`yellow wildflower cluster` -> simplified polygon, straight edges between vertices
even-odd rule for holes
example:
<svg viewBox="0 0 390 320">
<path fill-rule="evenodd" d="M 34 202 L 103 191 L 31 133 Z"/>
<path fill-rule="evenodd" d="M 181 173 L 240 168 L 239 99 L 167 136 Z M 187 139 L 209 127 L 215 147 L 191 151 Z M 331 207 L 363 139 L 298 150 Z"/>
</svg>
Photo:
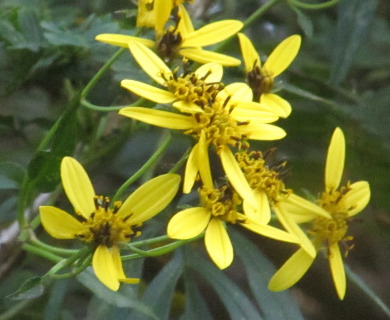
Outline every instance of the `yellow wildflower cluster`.
<svg viewBox="0 0 390 320">
<path fill-rule="evenodd" d="M 262 152 L 251 147 L 250 141 L 276 140 L 284 138 L 287 132 L 274 124 L 280 117 L 287 118 L 292 110 L 290 103 L 274 92 L 275 79 L 292 63 L 299 51 L 301 40 L 300 35 L 293 35 L 282 41 L 272 52 L 264 64 L 251 41 L 244 33 L 238 33 L 244 26 L 239 20 L 226 20 L 214 22 L 195 30 L 182 1 L 166 0 L 138 0 L 137 26 L 154 28 L 154 39 L 115 34 L 100 34 L 95 39 L 109 44 L 128 48 L 133 58 L 156 85 L 129 79 L 122 80 L 121 86 L 137 95 L 165 107 L 153 108 L 140 105 L 121 108 L 120 115 L 152 125 L 179 131 L 192 138 L 193 143 L 183 174 L 183 193 L 190 193 L 197 184 L 200 205 L 182 210 L 171 217 L 167 225 L 167 235 L 173 239 L 187 240 L 204 234 L 205 247 L 213 262 L 222 270 L 233 262 L 233 247 L 226 228 L 233 223 L 257 234 L 281 241 L 294 243 L 300 247 L 272 278 L 268 287 L 272 290 L 283 290 L 293 285 L 303 276 L 320 251 L 325 251 L 339 298 L 343 299 L 346 289 L 345 276 L 339 244 L 354 239 L 348 233 L 348 224 L 352 216 L 363 210 L 370 198 L 369 183 L 362 181 L 340 187 L 345 157 L 345 139 L 340 127 L 335 129 L 328 151 L 325 173 L 325 190 L 315 203 L 300 197 L 287 187 L 282 179 L 286 166 L 285 162 L 273 164 L 270 160 L 273 150 Z M 79 163 L 71 157 L 62 160 L 61 175 L 64 189 L 79 218 L 74 217 L 55 207 L 40 207 L 42 225 L 54 237 L 62 239 L 77 238 L 94 245 L 92 265 L 97 276 L 109 289 L 118 290 L 120 281 L 134 283 L 139 280 L 126 278 L 123 271 L 119 250 L 121 244 L 129 242 L 140 234 L 142 223 L 167 207 L 179 189 L 180 175 L 171 173 L 154 178 L 144 184 L 122 203 L 116 201 L 111 208 L 109 198 L 96 195 L 87 175 Z M 241 59 L 201 48 L 218 43 L 234 35 L 238 36 L 244 67 L 242 82 L 223 83 L 223 67 L 240 65 Z M 300 225 L 309 223 L 304 230 Z M 219 171 L 224 174 L 214 178 Z M 200 63 L 200 67 L 194 68 L 195 63 Z"/>
</svg>

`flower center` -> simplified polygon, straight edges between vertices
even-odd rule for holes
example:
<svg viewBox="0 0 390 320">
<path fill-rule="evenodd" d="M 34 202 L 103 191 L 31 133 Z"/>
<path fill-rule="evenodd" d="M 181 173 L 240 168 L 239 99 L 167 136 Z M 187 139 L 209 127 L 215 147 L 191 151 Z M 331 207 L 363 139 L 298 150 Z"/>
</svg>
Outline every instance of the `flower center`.
<svg viewBox="0 0 390 320">
<path fill-rule="evenodd" d="M 245 220 L 245 216 L 236 210 L 237 206 L 241 204 L 242 201 L 238 194 L 226 186 L 224 186 L 218 189 L 208 188 L 204 186 L 198 190 L 202 206 L 210 211 L 212 216 L 234 224 L 238 222 L 242 222 Z"/>
<path fill-rule="evenodd" d="M 266 69 L 258 67 L 259 66 L 254 66 L 252 70 L 251 71 L 247 73 L 247 81 L 253 92 L 255 102 L 259 100 L 261 95 L 265 93 L 269 93 L 272 89 L 274 85 L 274 80 L 273 73 L 270 71 Z"/>
<path fill-rule="evenodd" d="M 110 201 L 109 198 L 101 196 L 95 196 L 95 205 L 96 209 L 87 220 L 83 221 L 84 231 L 76 236 L 87 242 L 92 242 L 97 245 L 103 245 L 110 247 L 119 242 L 129 242 L 131 238 L 140 235 L 138 228 L 141 225 L 133 226 L 129 225 L 127 221 L 132 214 L 131 213 L 125 216 L 117 214 L 122 202 L 115 202 L 113 210 L 109 208 Z"/>
</svg>

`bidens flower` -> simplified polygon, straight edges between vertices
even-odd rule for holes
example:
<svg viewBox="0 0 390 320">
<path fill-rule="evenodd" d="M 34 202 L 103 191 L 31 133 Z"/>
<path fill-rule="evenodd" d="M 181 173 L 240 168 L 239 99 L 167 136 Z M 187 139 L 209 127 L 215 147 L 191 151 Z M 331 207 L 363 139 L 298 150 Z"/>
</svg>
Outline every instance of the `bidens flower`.
<svg viewBox="0 0 390 320">
<path fill-rule="evenodd" d="M 346 244 L 354 238 L 348 235 L 348 224 L 351 218 L 365 208 L 370 198 L 370 190 L 368 182 L 362 181 L 352 183 L 348 182 L 345 186 L 340 186 L 344 165 L 345 153 L 345 141 L 343 133 L 340 128 L 336 128 L 334 132 L 329 146 L 325 171 L 325 190 L 317 201 L 317 210 L 309 201 L 292 194 L 286 201 L 279 204 L 279 212 L 278 217 L 289 215 L 294 220 L 299 223 L 311 222 L 311 226 L 307 231 L 311 238 L 312 243 L 317 253 L 325 249 L 325 254 L 329 261 L 330 268 L 336 290 L 339 298 L 344 299 L 346 288 L 345 272 L 339 244 Z M 269 288 L 276 291 L 283 290 L 293 285 L 304 275 L 315 259 L 305 248 L 301 248 L 277 271 L 270 281 Z M 320 214 L 319 209 L 324 211 L 328 214 Z"/>
<path fill-rule="evenodd" d="M 52 236 L 59 239 L 72 239 L 76 238 L 92 244 L 95 249 L 93 256 L 92 265 L 97 278 L 106 286 L 113 291 L 119 290 L 120 282 L 133 283 L 138 283 L 140 279 L 126 278 L 122 266 L 119 250 L 119 244 L 128 242 L 134 237 L 140 235 L 139 229 L 143 222 L 151 218 L 164 209 L 171 201 L 178 191 L 180 180 L 180 176 L 176 174 L 165 174 L 150 180 L 135 191 L 122 203 L 117 201 L 111 208 L 108 197 L 96 196 L 93 187 L 87 174 L 81 165 L 74 159 L 66 156 L 61 162 L 61 179 L 66 194 L 79 218 L 78 219 L 58 208 L 50 206 L 40 206 L 40 213 L 41 222 L 46 231 Z"/>
<path fill-rule="evenodd" d="M 245 66 L 245 70 L 247 81 L 253 91 L 255 100 L 260 102 L 269 106 L 281 117 L 287 117 L 291 112 L 291 106 L 288 101 L 275 94 L 271 93 L 274 85 L 274 79 L 288 67 L 295 58 L 299 50 L 301 42 L 301 37 L 298 35 L 294 35 L 287 38 L 278 45 L 269 56 L 262 67 L 260 57 L 248 37 L 241 33 L 238 34 L 238 35 L 243 58 Z"/>
</svg>

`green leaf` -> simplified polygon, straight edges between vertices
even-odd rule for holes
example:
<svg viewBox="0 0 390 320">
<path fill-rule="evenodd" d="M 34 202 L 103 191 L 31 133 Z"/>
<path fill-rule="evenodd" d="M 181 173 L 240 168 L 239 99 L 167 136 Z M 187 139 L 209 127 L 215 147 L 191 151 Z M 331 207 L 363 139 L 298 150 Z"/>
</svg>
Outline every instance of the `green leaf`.
<svg viewBox="0 0 390 320">
<path fill-rule="evenodd" d="M 225 306 L 229 314 L 231 319 L 259 320 L 263 319 L 250 299 L 245 293 L 220 270 L 212 264 L 202 258 L 199 254 L 192 250 L 186 254 L 186 258 L 190 267 L 201 274 L 214 289 Z"/>
<path fill-rule="evenodd" d="M 44 293 L 44 287 L 41 283 L 41 277 L 33 277 L 23 283 L 17 291 L 11 294 L 6 297 L 7 299 L 16 300 L 25 300 L 32 299 L 36 298 L 40 296 Z"/>
<path fill-rule="evenodd" d="M 335 84 L 341 83 L 345 78 L 359 49 L 360 46 L 366 38 L 367 33 L 373 21 L 375 10 L 379 0 L 367 0 L 363 1 L 359 0 L 345 0 L 340 2 L 338 9 L 338 15 L 333 54 L 330 78 L 330 81 Z"/>
<path fill-rule="evenodd" d="M 69 279 L 62 279 L 64 280 L 54 282 L 50 290 L 49 296 L 47 304 L 45 308 L 44 316 L 44 320 L 52 320 L 61 319 L 61 314 L 63 310 L 63 305 L 65 296 L 68 289 Z"/>
<path fill-rule="evenodd" d="M 37 189 L 41 192 L 50 192 L 56 188 L 60 181 L 60 165 L 62 158 L 61 156 L 52 152 L 48 151 L 38 151 L 34 156 L 30 162 L 28 168 L 28 173 L 30 178 Z"/>
<path fill-rule="evenodd" d="M 288 291 L 280 292 L 273 292 L 267 289 L 269 280 L 276 270 L 272 264 L 258 249 L 254 244 L 239 233 L 233 230 L 231 230 L 230 234 L 234 243 L 237 254 L 242 261 L 247 274 L 249 286 L 266 320 L 302 320 L 304 319 L 296 303 Z"/>
<path fill-rule="evenodd" d="M 0 189 L 19 189 L 19 188 L 22 183 L 25 173 L 26 170 L 20 165 L 16 163 L 10 162 L 3 162 L 1 163 L 0 164 Z"/>
<path fill-rule="evenodd" d="M 296 7 L 292 7 L 292 8 L 297 15 L 297 21 L 303 31 L 308 38 L 312 38 L 313 34 L 313 25 L 310 19 L 307 15 L 303 13 L 304 12 Z"/>
<path fill-rule="evenodd" d="M 20 8 L 18 12 L 18 23 L 24 39 L 24 42 L 19 44 L 14 44 L 13 48 L 21 48 L 28 49 L 36 53 L 40 48 L 42 39 L 42 34 L 41 29 L 39 25 L 39 19 L 37 15 L 35 10 L 24 8 Z"/>
</svg>

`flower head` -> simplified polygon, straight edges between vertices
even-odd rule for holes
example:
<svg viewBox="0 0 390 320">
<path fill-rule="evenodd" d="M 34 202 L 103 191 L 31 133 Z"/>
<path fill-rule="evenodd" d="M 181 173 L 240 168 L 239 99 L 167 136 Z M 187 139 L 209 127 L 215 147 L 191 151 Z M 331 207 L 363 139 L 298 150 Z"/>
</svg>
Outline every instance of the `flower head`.
<svg viewBox="0 0 390 320">
<path fill-rule="evenodd" d="M 248 37 L 241 33 L 238 34 L 238 35 L 245 66 L 246 77 L 249 85 L 252 89 L 254 94 L 254 99 L 271 107 L 281 117 L 287 117 L 291 112 L 291 107 L 289 103 L 278 95 L 271 93 L 274 86 L 274 79 L 288 67 L 295 58 L 299 50 L 301 42 L 301 39 L 299 35 L 294 35 L 289 37 L 280 43 L 271 53 L 262 67 L 260 57 Z"/>
<path fill-rule="evenodd" d="M 59 239 L 72 239 L 76 238 L 91 244 L 95 250 L 93 256 L 92 265 L 96 275 L 100 281 L 110 289 L 115 291 L 119 289 L 120 282 L 138 283 L 140 279 L 126 278 L 123 270 L 119 250 L 119 244 L 128 242 L 133 238 L 140 235 L 140 228 L 143 222 L 153 217 L 167 206 L 176 194 L 180 183 L 180 177 L 175 174 L 165 174 L 152 179 L 137 189 L 123 202 L 115 202 L 111 207 L 109 198 L 96 195 L 93 187 L 87 174 L 81 165 L 74 159 L 66 156 L 61 162 L 61 178 L 64 189 L 79 219 L 58 208 L 50 206 L 40 206 L 40 213 L 41 222 L 46 231 L 52 236 Z"/>
<path fill-rule="evenodd" d="M 345 150 L 345 141 L 343 133 L 340 128 L 336 128 L 334 132 L 329 146 L 325 170 L 325 190 L 317 200 L 316 205 L 298 196 L 292 194 L 285 202 L 281 202 L 276 210 L 277 215 L 283 219 L 291 219 L 300 223 L 312 223 L 307 231 L 316 252 L 324 250 L 329 262 L 331 272 L 336 290 L 340 299 L 344 299 L 346 288 L 346 280 L 340 245 L 345 245 L 354 239 L 348 233 L 348 229 L 351 218 L 364 209 L 370 200 L 370 190 L 368 182 L 360 181 L 340 186 L 341 179 L 344 166 Z M 283 290 L 291 286 L 299 280 L 313 263 L 315 256 L 302 247 L 282 266 L 272 278 L 269 284 L 269 288 L 276 291 Z M 347 253 L 351 247 L 347 246 Z"/>
</svg>

